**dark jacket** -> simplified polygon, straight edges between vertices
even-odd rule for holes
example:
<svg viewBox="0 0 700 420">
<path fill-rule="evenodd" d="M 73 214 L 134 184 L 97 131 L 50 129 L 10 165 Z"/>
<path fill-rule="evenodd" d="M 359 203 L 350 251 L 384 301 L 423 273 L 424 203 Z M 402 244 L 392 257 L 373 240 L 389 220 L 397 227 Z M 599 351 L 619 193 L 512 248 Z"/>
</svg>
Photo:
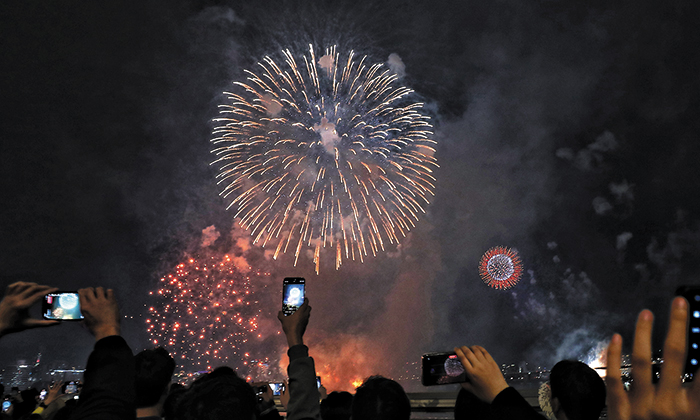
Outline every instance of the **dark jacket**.
<svg viewBox="0 0 700 420">
<path fill-rule="evenodd" d="M 72 420 L 90 419 L 111 420 L 135 419 L 135 393 L 134 386 L 135 368 L 132 351 L 121 336 L 110 336 L 97 341 L 93 351 L 89 357 L 84 376 L 84 383 L 80 396 L 78 405 L 70 418 Z"/>
</svg>

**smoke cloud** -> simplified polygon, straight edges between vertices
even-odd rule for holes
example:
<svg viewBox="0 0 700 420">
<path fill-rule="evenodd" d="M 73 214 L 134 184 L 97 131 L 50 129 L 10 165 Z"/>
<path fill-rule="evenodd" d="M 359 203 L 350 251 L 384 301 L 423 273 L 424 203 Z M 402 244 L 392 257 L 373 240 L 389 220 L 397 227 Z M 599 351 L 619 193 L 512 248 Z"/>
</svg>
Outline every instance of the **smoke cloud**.
<svg viewBox="0 0 700 420">
<path fill-rule="evenodd" d="M 581 0 L 562 4 L 511 1 L 456 4 L 452 1 L 412 2 L 304 2 L 275 0 L 262 6 L 257 2 L 234 2 L 213 6 L 189 1 L 118 6 L 80 2 L 70 5 L 47 4 L 40 17 L 30 4 L 2 6 L 7 23 L 0 30 L 7 42 L 4 96 L 13 105 L 2 126 L 6 202 L 0 222 L 5 248 L 3 266 L 8 275 L 20 274 L 67 289 L 99 285 L 114 288 L 121 300 L 126 338 L 136 349 L 148 345 L 141 313 L 149 290 L 187 254 L 200 251 L 230 253 L 238 266 L 269 270 L 269 317 L 260 327 L 279 338 L 275 315 L 281 300 L 281 280 L 286 276 L 306 276 L 313 310 L 308 342 L 331 386 L 346 387 L 358 376 L 376 373 L 399 377 L 426 351 L 445 351 L 462 344 L 484 344 L 499 362 L 522 361 L 550 363 L 561 357 L 584 357 L 617 329 L 629 343 L 635 314 L 644 306 L 654 310 L 661 325 L 672 293 L 679 284 L 697 283 L 697 256 L 700 249 L 700 205 L 695 170 L 700 149 L 695 94 L 699 89 L 695 3 L 687 2 L 670 10 L 663 3 L 593 4 Z M 365 55 L 401 77 L 401 82 L 417 92 L 434 118 L 438 162 L 436 195 L 408 239 L 363 263 L 348 260 L 337 272 L 331 263 L 316 276 L 310 258 L 303 254 L 295 266 L 291 254 L 272 259 L 274 250 L 260 247 L 233 219 L 216 179 L 209 139 L 223 94 L 264 56 L 287 48 L 306 51 L 309 43 Z M 519 249 L 526 273 L 514 290 L 498 292 L 479 279 L 477 265 L 482 252 L 498 244 Z M 66 325 L 2 341 L 2 357 L 25 352 L 28 360 L 43 343 L 62 340 L 72 327 Z M 60 357 L 80 364 L 92 348 L 88 337 L 67 344 Z M 269 346 L 282 357 L 283 342 L 273 340 Z M 277 116 L 279 104 L 268 103 L 268 114 Z M 81 15 L 86 25 L 65 25 Z"/>
</svg>

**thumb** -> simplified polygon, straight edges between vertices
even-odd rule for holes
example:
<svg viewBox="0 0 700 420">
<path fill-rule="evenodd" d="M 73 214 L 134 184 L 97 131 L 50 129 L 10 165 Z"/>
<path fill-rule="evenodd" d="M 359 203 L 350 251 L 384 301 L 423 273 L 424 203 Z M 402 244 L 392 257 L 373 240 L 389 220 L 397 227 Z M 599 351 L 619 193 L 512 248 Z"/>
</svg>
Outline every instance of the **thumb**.
<svg viewBox="0 0 700 420">
<path fill-rule="evenodd" d="M 48 327 L 60 324 L 60 322 L 55 320 L 47 320 L 27 319 L 23 324 L 23 325 L 26 329 L 39 328 Z"/>
</svg>

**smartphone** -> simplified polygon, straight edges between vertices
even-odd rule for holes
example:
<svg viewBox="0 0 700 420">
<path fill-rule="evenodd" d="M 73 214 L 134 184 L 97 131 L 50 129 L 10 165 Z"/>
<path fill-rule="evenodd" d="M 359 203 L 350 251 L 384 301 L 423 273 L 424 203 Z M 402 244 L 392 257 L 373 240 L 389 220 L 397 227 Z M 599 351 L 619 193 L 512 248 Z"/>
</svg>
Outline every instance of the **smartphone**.
<svg viewBox="0 0 700 420">
<path fill-rule="evenodd" d="M 457 355 L 453 352 L 444 352 L 442 353 L 429 353 L 422 355 L 422 374 L 421 381 L 424 386 L 438 385 L 467 382 L 466 373 Z"/>
<path fill-rule="evenodd" d="M 80 309 L 80 300 L 77 292 L 54 292 L 45 295 L 43 300 L 42 309 L 43 318 L 49 320 L 58 320 L 62 321 L 77 320 L 82 320 L 83 316 Z"/>
<path fill-rule="evenodd" d="M 272 391 L 274 396 L 280 396 L 281 394 L 284 390 L 284 383 L 282 382 L 272 382 L 268 384 Z"/>
<path fill-rule="evenodd" d="M 47 390 L 46 389 L 42 389 L 42 391 L 41 391 L 39 396 L 41 401 L 45 400 L 46 394 L 47 394 Z"/>
<path fill-rule="evenodd" d="M 4 400 L 3 402 L 2 409 L 3 412 L 7 412 L 12 406 L 12 402 L 8 400 Z"/>
<path fill-rule="evenodd" d="M 676 295 L 685 297 L 689 304 L 689 325 L 687 347 L 687 355 L 685 367 L 685 381 L 692 381 L 694 376 L 700 365 L 700 285 L 691 286 L 680 286 L 676 291 Z"/>
<path fill-rule="evenodd" d="M 303 304 L 305 296 L 305 279 L 298 277 L 286 277 L 283 282 L 283 312 L 285 316 L 291 315 Z"/>
<path fill-rule="evenodd" d="M 320 376 L 316 376 L 317 389 L 318 387 L 319 389 L 322 385 L 321 382 L 321 378 Z"/>
<path fill-rule="evenodd" d="M 78 387 L 77 382 L 72 381 L 64 385 L 64 393 L 67 394 L 73 394 L 78 392 Z"/>
</svg>

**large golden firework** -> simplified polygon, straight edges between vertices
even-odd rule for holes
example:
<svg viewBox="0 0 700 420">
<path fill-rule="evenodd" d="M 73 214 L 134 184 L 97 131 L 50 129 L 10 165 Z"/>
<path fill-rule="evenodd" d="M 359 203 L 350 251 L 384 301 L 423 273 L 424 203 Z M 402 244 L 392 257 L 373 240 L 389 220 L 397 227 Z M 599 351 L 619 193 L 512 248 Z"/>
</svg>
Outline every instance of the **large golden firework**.
<svg viewBox="0 0 700 420">
<path fill-rule="evenodd" d="M 318 59 L 311 45 L 307 54 L 301 55 L 300 62 L 290 50 L 282 51 L 282 63 L 266 56 L 259 64 L 258 72 L 246 71 L 248 75 L 246 82 L 234 82 L 234 92 L 225 92 L 227 103 L 221 105 L 213 138 L 219 182 L 223 187 L 221 195 L 230 200 L 228 207 L 234 209 L 242 227 L 250 231 L 255 243 L 275 248 L 274 258 L 281 252 L 293 250 L 296 264 L 302 249 L 310 249 L 318 273 L 321 249 L 330 249 L 336 256 L 336 270 L 345 258 L 364 260 L 364 256 L 384 249 L 385 243 L 398 244 L 423 213 L 435 188 L 432 172 L 437 166 L 430 117 L 421 113 L 424 104 L 411 100 L 412 90 L 400 85 L 395 74 L 381 64 L 367 64 L 366 56 L 357 60 L 352 50 L 342 62 L 334 46 Z"/>
</svg>

